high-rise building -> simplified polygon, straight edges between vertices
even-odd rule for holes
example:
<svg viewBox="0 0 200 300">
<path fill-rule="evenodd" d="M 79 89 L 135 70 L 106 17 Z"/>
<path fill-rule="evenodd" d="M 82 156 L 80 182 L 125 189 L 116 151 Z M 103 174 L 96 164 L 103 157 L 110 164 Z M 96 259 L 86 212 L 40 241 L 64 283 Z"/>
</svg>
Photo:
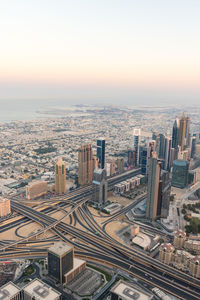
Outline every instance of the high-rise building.
<svg viewBox="0 0 200 300">
<path fill-rule="evenodd" d="M 10 200 L 6 198 L 0 197 L 0 217 L 2 217 L 6 216 L 11 213 Z"/>
<path fill-rule="evenodd" d="M 124 171 L 124 158 L 123 157 L 119 157 L 118 159 L 117 157 L 117 168 L 120 173 Z"/>
<path fill-rule="evenodd" d="M 169 161 L 170 151 L 171 141 L 169 137 L 166 137 L 165 140 L 164 155 L 164 168 L 165 170 L 169 170 Z"/>
<path fill-rule="evenodd" d="M 160 136 L 158 132 L 153 132 L 152 135 L 152 140 L 154 140 L 156 142 L 155 147 L 156 147 L 155 150 L 159 158 L 160 148 Z"/>
<path fill-rule="evenodd" d="M 186 147 L 190 147 L 191 136 L 190 133 L 190 118 L 188 117 L 186 117 L 186 126 L 185 133 Z"/>
<path fill-rule="evenodd" d="M 179 140 L 179 136 L 180 122 L 179 118 L 176 118 L 176 119 L 173 125 L 172 136 L 172 148 L 175 148 L 173 149 L 178 150 Z"/>
<path fill-rule="evenodd" d="M 147 200 L 146 213 L 146 217 L 151 220 L 155 220 L 157 217 L 158 202 L 160 177 L 161 167 L 161 165 L 157 158 L 157 154 L 154 152 L 153 151 L 152 156 L 149 161 L 148 179 L 147 194 Z"/>
<path fill-rule="evenodd" d="M 115 174 L 115 160 L 114 159 L 110 159 L 108 160 L 107 161 L 106 166 L 106 170 L 107 176 L 111 176 Z"/>
<path fill-rule="evenodd" d="M 129 149 L 128 152 L 128 166 L 130 167 L 134 167 L 135 165 L 135 151 L 133 149 Z"/>
<path fill-rule="evenodd" d="M 182 230 L 177 230 L 179 231 L 175 231 L 174 234 L 174 239 L 173 243 L 175 248 L 181 249 L 185 246 L 184 245 L 186 238 L 186 232 Z"/>
<path fill-rule="evenodd" d="M 148 147 L 143 147 L 141 153 L 141 172 L 144 176 L 145 175 L 147 174 L 147 170 L 148 156 Z"/>
<path fill-rule="evenodd" d="M 165 157 L 165 142 L 166 140 L 164 135 L 163 134 L 159 134 L 160 145 L 159 150 L 159 157 L 160 159 L 164 159 Z"/>
<path fill-rule="evenodd" d="M 93 175 L 93 181 L 92 181 L 94 188 L 94 201 L 100 206 L 104 205 L 106 203 L 107 199 L 107 188 L 108 186 L 106 178 L 106 170 L 104 169 L 95 169 Z"/>
<path fill-rule="evenodd" d="M 169 243 L 165 243 L 161 244 L 159 251 L 159 260 L 162 262 L 166 264 L 170 264 L 172 260 L 173 254 L 175 249 L 173 245 Z"/>
<path fill-rule="evenodd" d="M 133 131 L 133 145 L 135 152 L 135 158 L 136 166 L 140 165 L 139 164 L 140 157 L 139 156 L 139 149 L 140 141 L 141 131 L 140 129 L 136 129 L 136 127 Z"/>
<path fill-rule="evenodd" d="M 175 148 L 171 148 L 170 151 L 169 162 L 169 166 L 168 167 L 170 171 L 173 164 L 173 161 L 176 159 L 177 151 Z"/>
<path fill-rule="evenodd" d="M 102 139 L 98 139 L 97 142 L 97 156 L 98 164 L 98 168 L 103 169 L 105 168 L 105 139 L 101 138 Z"/>
<path fill-rule="evenodd" d="M 186 143 L 185 140 L 186 140 L 185 135 L 186 137 L 186 118 L 184 112 L 182 114 L 182 118 L 180 120 L 180 125 L 178 139 L 178 145 L 181 147 L 181 151 L 183 151 Z"/>
<path fill-rule="evenodd" d="M 200 278 L 200 256 L 195 256 L 190 262 L 189 266 L 189 270 L 192 276 L 199 278 Z"/>
<path fill-rule="evenodd" d="M 171 182 L 169 174 L 170 173 L 164 170 L 161 170 L 160 182 L 159 189 L 159 197 L 158 204 L 157 215 L 161 217 L 162 218 L 168 218 L 170 200 L 171 186 Z"/>
<path fill-rule="evenodd" d="M 58 242 L 48 249 L 48 274 L 57 280 L 61 283 L 65 283 L 65 277 L 64 275 L 68 272 L 74 267 L 73 262 L 74 250 L 73 246 L 67 244 L 62 242 Z"/>
<path fill-rule="evenodd" d="M 196 153 L 196 138 L 194 135 L 191 140 L 191 158 L 195 158 L 194 157 Z"/>
<path fill-rule="evenodd" d="M 59 194 L 65 193 L 66 189 L 66 166 L 65 162 L 63 162 L 62 158 L 59 158 L 58 161 L 55 166 L 55 192 Z"/>
<path fill-rule="evenodd" d="M 92 149 L 91 145 L 82 145 L 80 149 L 79 148 L 78 159 L 78 181 L 80 185 L 84 185 L 89 184 L 92 182 L 94 166 L 93 156 L 92 153 Z"/>
<path fill-rule="evenodd" d="M 173 162 L 172 179 L 172 186 L 180 188 L 184 188 L 187 186 L 188 182 L 188 180 L 189 164 L 186 160 L 178 159 Z"/>
</svg>

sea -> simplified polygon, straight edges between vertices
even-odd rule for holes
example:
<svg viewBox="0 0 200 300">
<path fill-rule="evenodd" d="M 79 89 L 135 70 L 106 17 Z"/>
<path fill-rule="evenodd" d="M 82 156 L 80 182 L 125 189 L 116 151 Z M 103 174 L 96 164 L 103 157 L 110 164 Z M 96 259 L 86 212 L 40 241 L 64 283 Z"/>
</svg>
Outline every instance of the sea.
<svg viewBox="0 0 200 300">
<path fill-rule="evenodd" d="M 34 120 L 43 118 L 47 118 L 51 116 L 56 116 L 51 112 L 53 112 L 53 108 L 69 107 L 73 105 L 74 104 L 73 102 L 69 103 L 69 101 L 59 100 L 38 100 L 40 99 L 35 100 L 31 100 L 27 99 L 19 100 L 10 99 L 8 100 L 0 100 L 0 123 L 15 121 L 23 121 Z M 44 114 L 41 112 L 48 112 L 46 111 L 51 111 L 50 115 L 45 113 Z"/>
</svg>

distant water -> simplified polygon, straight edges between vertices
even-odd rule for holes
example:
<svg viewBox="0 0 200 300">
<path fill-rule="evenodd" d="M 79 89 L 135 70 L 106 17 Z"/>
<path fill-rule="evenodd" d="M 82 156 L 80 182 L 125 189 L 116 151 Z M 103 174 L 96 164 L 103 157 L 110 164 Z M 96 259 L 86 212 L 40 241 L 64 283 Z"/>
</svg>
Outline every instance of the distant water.
<svg viewBox="0 0 200 300">
<path fill-rule="evenodd" d="M 34 100 L 36 101 L 30 100 L 0 100 L 0 123 L 2 122 L 30 120 L 33 120 L 44 117 L 46 118 L 50 116 L 37 113 L 37 111 L 47 110 L 52 107 L 68 106 L 70 105 L 69 101 L 67 102 L 63 100 L 59 101 L 53 100 Z"/>
</svg>

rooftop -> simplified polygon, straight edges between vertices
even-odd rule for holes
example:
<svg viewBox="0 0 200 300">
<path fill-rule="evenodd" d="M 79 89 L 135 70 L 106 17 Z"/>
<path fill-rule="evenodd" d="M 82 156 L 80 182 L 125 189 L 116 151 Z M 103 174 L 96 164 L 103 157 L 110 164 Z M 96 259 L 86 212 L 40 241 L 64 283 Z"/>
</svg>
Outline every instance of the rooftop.
<svg viewBox="0 0 200 300">
<path fill-rule="evenodd" d="M 61 294 L 37 278 L 35 279 L 25 286 L 23 290 L 29 295 L 33 297 L 33 296 L 38 300 L 54 300 L 61 296 Z"/>
<path fill-rule="evenodd" d="M 181 159 L 176 159 L 174 162 L 175 165 L 180 166 L 187 166 L 188 164 L 189 163 L 185 160 Z"/>
<path fill-rule="evenodd" d="M 49 252 L 53 253 L 59 256 L 61 256 L 73 250 L 73 246 L 69 244 L 67 244 L 63 242 L 58 242 L 56 243 L 48 249 L 48 253 Z"/>
<path fill-rule="evenodd" d="M 126 283 L 121 280 L 111 289 L 111 292 L 116 294 L 121 297 L 120 298 L 128 300 L 148 300 L 152 299 L 152 295 L 136 286 L 128 283 Z"/>
<path fill-rule="evenodd" d="M 8 282 L 8 283 L 4 285 L 1 287 L 0 288 L 0 300 L 8 300 L 12 298 L 10 297 L 13 297 L 19 293 L 20 291 L 20 290 L 14 283 L 10 282 Z"/>
</svg>

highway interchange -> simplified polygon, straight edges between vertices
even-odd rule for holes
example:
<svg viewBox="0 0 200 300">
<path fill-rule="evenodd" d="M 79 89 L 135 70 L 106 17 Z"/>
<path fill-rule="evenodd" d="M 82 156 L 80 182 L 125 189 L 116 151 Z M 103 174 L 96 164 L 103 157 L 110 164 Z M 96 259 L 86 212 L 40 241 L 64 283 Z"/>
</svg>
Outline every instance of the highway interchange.
<svg viewBox="0 0 200 300">
<path fill-rule="evenodd" d="M 44 242 L 48 244 L 56 240 L 61 239 L 74 245 L 76 255 L 80 257 L 96 260 L 122 270 L 138 278 L 151 285 L 152 287 L 157 286 L 181 299 L 200 299 L 200 281 L 194 278 L 189 275 L 164 264 L 140 251 L 132 249 L 117 241 L 106 232 L 105 225 L 120 216 L 124 216 L 134 205 L 134 202 L 109 218 L 105 218 L 105 222 L 102 222 L 102 227 L 98 224 L 88 208 L 88 203 L 93 193 L 91 185 L 73 191 L 62 197 L 56 197 L 48 204 L 31 206 L 11 198 L 12 208 L 20 217 L 16 220 L 12 218 L 0 226 L 0 233 L 12 228 L 15 228 L 31 222 L 35 222 L 42 225 L 41 229 L 27 236 L 14 241 L 1 241 L 0 248 L 0 256 L 1 260 L 15 257 L 42 257 L 46 256 L 46 248 L 42 246 Z M 108 189 L 111 190 L 116 183 L 134 175 L 139 174 L 140 169 L 128 172 L 109 179 L 108 184 Z M 58 219 L 51 216 L 52 213 L 59 209 L 65 215 Z M 50 230 L 53 234 L 51 237 L 45 238 L 40 237 Z M 64 218 L 69 218 L 69 223 L 64 222 Z M 79 224 L 79 228 L 75 225 Z"/>
</svg>

